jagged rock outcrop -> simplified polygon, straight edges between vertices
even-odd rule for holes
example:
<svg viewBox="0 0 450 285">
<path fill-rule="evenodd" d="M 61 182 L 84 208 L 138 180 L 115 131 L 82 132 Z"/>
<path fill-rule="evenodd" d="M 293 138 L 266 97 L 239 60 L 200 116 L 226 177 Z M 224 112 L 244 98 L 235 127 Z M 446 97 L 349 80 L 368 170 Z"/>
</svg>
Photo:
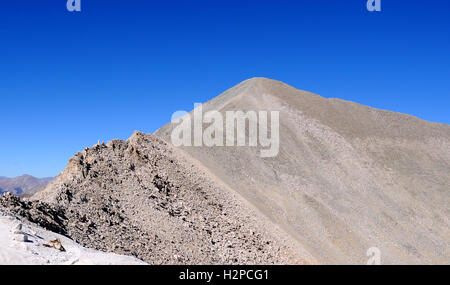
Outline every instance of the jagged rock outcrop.
<svg viewBox="0 0 450 285">
<path fill-rule="evenodd" d="M 65 215 L 65 211 L 62 207 L 37 201 L 25 201 L 20 198 L 7 193 L 0 196 L 0 209 L 5 212 L 12 215 L 23 218 L 23 219 L 59 234 L 65 234 L 67 233 L 65 225 L 67 218 Z"/>
</svg>

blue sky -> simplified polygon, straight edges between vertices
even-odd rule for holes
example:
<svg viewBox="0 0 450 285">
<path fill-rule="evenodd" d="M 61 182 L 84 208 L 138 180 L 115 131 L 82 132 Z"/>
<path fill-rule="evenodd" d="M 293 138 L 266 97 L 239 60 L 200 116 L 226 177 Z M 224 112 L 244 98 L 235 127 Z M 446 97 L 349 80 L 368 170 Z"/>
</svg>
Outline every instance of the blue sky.
<svg viewBox="0 0 450 285">
<path fill-rule="evenodd" d="M 246 79 L 257 76 L 269 77 L 326 97 L 336 97 L 384 109 L 411 114 L 430 121 L 450 124 L 450 0 L 416 1 L 382 0 L 382 12 L 368 13 L 365 0 L 266 1 L 262 0 L 157 1 L 125 0 L 119 1 L 81 0 L 83 10 L 77 14 L 66 11 L 66 0 L 2 1 L 0 8 L 0 96 L 1 103 L 0 176 L 16 176 L 26 173 L 40 177 L 57 175 L 75 153 L 101 140 L 106 141 L 116 138 L 127 139 L 134 130 L 153 132 L 168 121 L 175 110 L 191 110 L 194 102 L 204 102 Z"/>
</svg>

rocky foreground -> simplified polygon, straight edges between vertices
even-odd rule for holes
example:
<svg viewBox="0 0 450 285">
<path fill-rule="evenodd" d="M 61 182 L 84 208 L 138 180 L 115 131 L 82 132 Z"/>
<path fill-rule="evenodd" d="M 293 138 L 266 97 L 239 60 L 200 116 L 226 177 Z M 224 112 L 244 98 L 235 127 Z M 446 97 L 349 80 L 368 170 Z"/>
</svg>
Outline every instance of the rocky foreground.
<svg viewBox="0 0 450 285">
<path fill-rule="evenodd" d="M 291 264 L 314 263 L 313 259 L 295 242 L 232 191 L 207 176 L 202 169 L 169 145 L 155 136 L 136 132 L 128 141 L 115 140 L 86 149 L 73 157 L 64 171 L 43 191 L 38 193 L 30 200 L 25 200 L 9 195 L 0 195 L 0 209 L 29 222 L 70 238 L 83 246 L 103 251 L 133 256 L 150 264 Z"/>
<path fill-rule="evenodd" d="M 111 253 L 107 253 L 85 248 L 65 237 L 33 225 L 23 224 L 17 219 L 0 211 L 0 265 L 144 265 L 147 264 L 135 258 Z M 56 239 L 59 243 L 53 243 Z M 48 247 L 51 245 L 56 245 L 53 247 Z"/>
</svg>

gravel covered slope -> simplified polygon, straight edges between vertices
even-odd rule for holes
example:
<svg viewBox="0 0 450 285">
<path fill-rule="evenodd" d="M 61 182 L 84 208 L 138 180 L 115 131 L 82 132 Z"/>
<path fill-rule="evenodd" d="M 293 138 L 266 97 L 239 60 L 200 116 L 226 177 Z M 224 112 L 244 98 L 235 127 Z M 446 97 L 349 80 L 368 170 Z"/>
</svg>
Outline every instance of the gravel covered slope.
<svg viewBox="0 0 450 285">
<path fill-rule="evenodd" d="M 203 105 L 203 113 L 214 109 L 224 114 L 228 111 L 279 111 L 280 121 L 280 146 L 278 156 L 269 158 L 261 158 L 259 148 L 250 147 L 179 147 L 200 162 L 212 173 L 297 239 L 321 264 L 365 264 L 367 260 L 367 249 L 377 246 L 381 251 L 383 264 L 450 264 L 450 126 L 421 120 L 412 116 L 373 108 L 355 103 L 337 99 L 327 99 L 320 96 L 296 89 L 281 82 L 263 78 L 253 78 L 234 87 Z M 155 133 L 170 143 L 174 125 L 169 123 Z"/>
</svg>

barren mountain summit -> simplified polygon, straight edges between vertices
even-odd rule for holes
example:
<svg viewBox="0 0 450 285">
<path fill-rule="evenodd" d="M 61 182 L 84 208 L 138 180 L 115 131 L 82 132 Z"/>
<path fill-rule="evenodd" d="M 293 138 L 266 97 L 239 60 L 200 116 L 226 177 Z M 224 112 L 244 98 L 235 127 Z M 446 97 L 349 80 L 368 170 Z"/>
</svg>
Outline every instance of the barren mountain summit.
<svg viewBox="0 0 450 285">
<path fill-rule="evenodd" d="M 376 247 L 381 251 L 383 264 L 418 264 L 429 263 L 450 264 L 450 224 L 449 220 L 450 190 L 450 125 L 427 122 L 412 116 L 378 109 L 338 99 L 328 99 L 308 92 L 302 91 L 278 81 L 262 78 L 253 78 L 234 87 L 203 105 L 203 112 L 216 110 L 223 114 L 229 111 L 279 111 L 279 127 L 280 143 L 278 156 L 262 159 L 255 147 L 230 146 L 226 147 L 198 147 L 184 146 L 178 147 L 201 163 L 222 181 L 244 197 L 274 222 L 278 224 L 308 250 L 319 263 L 338 264 L 365 264 L 368 258 L 366 254 L 369 248 Z M 169 123 L 155 133 L 169 142 L 176 124 Z"/>
</svg>

